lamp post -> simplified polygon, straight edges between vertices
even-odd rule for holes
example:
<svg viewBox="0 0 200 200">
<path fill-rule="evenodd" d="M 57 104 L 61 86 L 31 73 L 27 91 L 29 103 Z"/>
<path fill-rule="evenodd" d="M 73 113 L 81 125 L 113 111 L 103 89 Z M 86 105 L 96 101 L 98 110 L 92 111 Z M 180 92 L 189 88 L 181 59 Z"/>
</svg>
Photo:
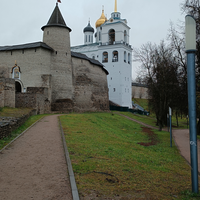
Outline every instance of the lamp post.
<svg viewBox="0 0 200 200">
<path fill-rule="evenodd" d="M 187 63 L 187 69 L 188 89 L 188 98 L 189 120 L 190 143 L 191 166 L 192 189 L 192 192 L 197 193 L 198 193 L 198 162 L 197 147 L 197 143 L 196 116 L 196 90 L 195 69 L 195 62 L 196 42 L 196 24 L 195 20 L 192 16 L 188 15 L 185 18 L 185 25 L 186 43 Z"/>
<path fill-rule="evenodd" d="M 170 107 L 169 108 L 169 114 L 170 128 L 170 147 L 172 147 L 172 117 L 171 119 L 172 111 Z"/>
</svg>

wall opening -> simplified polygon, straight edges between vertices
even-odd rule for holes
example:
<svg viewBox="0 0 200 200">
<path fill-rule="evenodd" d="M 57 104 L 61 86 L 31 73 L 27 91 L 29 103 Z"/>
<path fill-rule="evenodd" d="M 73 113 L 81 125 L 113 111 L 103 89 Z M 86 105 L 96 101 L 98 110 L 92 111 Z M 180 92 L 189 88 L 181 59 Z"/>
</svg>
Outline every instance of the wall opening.
<svg viewBox="0 0 200 200">
<path fill-rule="evenodd" d="M 115 41 L 115 30 L 113 29 L 112 28 L 109 32 L 109 44 L 113 44 Z"/>
<path fill-rule="evenodd" d="M 125 29 L 124 34 L 124 42 L 127 43 L 127 31 Z"/>
<path fill-rule="evenodd" d="M 103 63 L 108 62 L 108 52 L 103 52 L 103 57 L 102 61 Z"/>
<path fill-rule="evenodd" d="M 118 62 L 118 51 L 113 51 L 113 55 L 112 62 Z"/>
<path fill-rule="evenodd" d="M 17 93 L 21 93 L 22 89 L 21 84 L 17 81 L 15 81 L 15 92 Z"/>
</svg>

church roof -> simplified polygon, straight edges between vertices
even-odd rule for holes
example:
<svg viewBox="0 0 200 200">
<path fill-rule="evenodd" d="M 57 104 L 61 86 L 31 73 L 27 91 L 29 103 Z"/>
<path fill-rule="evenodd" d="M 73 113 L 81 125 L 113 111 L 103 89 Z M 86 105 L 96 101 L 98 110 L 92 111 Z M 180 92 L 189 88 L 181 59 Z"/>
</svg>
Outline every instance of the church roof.
<svg viewBox="0 0 200 200">
<path fill-rule="evenodd" d="M 7 46 L 0 46 L 0 51 L 8 51 L 17 50 L 28 49 L 41 47 L 47 49 L 51 51 L 55 51 L 53 49 L 44 43 L 42 42 L 34 42 L 36 43 L 31 43 L 19 45 Z"/>
<path fill-rule="evenodd" d="M 89 21 L 87 27 L 85 27 L 83 31 L 84 33 L 87 32 L 93 32 L 94 34 L 94 28 L 91 27 L 90 23 Z"/>
<path fill-rule="evenodd" d="M 62 15 L 58 6 L 58 4 L 56 4 L 56 6 L 47 24 L 48 25 L 46 25 L 42 27 L 42 29 L 43 31 L 45 27 L 57 26 L 67 28 L 71 33 L 71 30 L 66 24 Z"/>
<path fill-rule="evenodd" d="M 92 64 L 94 64 L 100 66 L 107 75 L 109 74 L 108 71 L 104 68 L 104 64 L 103 66 L 99 61 L 88 57 L 84 54 L 79 53 L 75 52 L 72 52 L 71 50 L 71 56 L 74 57 L 82 59 L 87 60 Z"/>
<path fill-rule="evenodd" d="M 104 10 L 102 10 L 102 14 L 100 18 L 97 20 L 95 26 L 96 24 L 96 28 L 100 27 L 100 26 L 106 22 L 107 20 L 106 16 L 104 14 Z"/>
</svg>

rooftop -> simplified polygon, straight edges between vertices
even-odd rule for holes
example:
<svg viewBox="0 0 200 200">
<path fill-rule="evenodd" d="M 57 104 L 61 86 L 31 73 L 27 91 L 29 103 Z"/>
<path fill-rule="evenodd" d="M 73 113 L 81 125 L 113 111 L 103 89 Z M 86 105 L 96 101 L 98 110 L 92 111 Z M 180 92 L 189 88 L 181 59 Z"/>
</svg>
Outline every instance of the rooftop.
<svg viewBox="0 0 200 200">
<path fill-rule="evenodd" d="M 36 43 L 31 43 L 18 45 L 8 46 L 0 46 L 0 51 L 9 51 L 16 50 L 25 49 L 29 49 L 41 47 L 47 49 L 51 51 L 54 51 L 51 47 L 42 42 L 34 42 Z"/>
<path fill-rule="evenodd" d="M 45 27 L 57 26 L 67 28 L 71 33 L 71 30 L 66 24 L 62 15 L 58 6 L 58 4 L 56 4 L 56 6 L 47 24 L 48 25 L 46 25 L 42 27 L 42 29 L 43 31 Z"/>
</svg>

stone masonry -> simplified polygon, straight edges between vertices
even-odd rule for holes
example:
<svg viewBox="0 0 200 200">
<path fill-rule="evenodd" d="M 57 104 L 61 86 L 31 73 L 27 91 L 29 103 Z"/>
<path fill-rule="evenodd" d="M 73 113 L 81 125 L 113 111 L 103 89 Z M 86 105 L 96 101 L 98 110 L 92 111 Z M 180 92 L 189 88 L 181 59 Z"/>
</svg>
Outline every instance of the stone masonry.
<svg viewBox="0 0 200 200">
<path fill-rule="evenodd" d="M 14 109 L 15 105 L 15 80 L 8 78 L 0 78 L 0 107 L 13 107 Z"/>
</svg>

